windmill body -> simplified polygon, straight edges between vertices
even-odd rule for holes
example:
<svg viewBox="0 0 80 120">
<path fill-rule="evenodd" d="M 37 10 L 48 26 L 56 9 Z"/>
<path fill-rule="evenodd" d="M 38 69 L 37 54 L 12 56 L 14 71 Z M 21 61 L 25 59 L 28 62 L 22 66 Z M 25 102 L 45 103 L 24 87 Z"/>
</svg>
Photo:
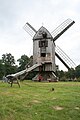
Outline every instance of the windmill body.
<svg viewBox="0 0 80 120">
<path fill-rule="evenodd" d="M 48 31 L 47 29 L 42 26 L 34 36 L 33 39 L 33 64 L 40 63 L 44 65 L 44 70 L 47 71 L 55 71 L 55 45 L 53 41 L 53 39 L 51 35 Z"/>
<path fill-rule="evenodd" d="M 40 66 L 35 69 L 34 70 L 34 71 L 38 71 L 38 75 L 37 76 L 41 75 L 44 80 L 48 79 L 49 78 L 50 80 L 49 75 L 52 79 L 52 75 L 54 79 L 54 77 L 52 73 L 53 72 L 54 74 L 56 70 L 55 65 L 55 43 L 53 42 L 53 38 L 52 36 L 47 29 L 42 26 L 36 33 L 33 38 L 33 64 L 41 64 L 41 66 Z"/>
</svg>

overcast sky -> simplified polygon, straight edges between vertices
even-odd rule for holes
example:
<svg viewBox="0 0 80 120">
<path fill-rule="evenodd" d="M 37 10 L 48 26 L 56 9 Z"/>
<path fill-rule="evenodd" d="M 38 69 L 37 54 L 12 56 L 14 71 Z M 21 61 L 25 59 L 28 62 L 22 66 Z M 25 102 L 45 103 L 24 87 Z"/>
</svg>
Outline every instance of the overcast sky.
<svg viewBox="0 0 80 120">
<path fill-rule="evenodd" d="M 65 51 L 68 56 L 78 65 L 80 64 L 80 0 L 0 0 L 0 58 L 2 58 L 2 54 L 10 53 L 14 56 L 15 60 L 16 60 L 22 56 L 20 55 L 25 55 L 23 54 L 30 56 L 33 54 L 33 43 L 32 38 L 23 28 L 24 24 L 27 22 L 29 22 L 37 31 L 42 25 L 45 27 L 51 32 L 64 21 L 68 18 L 70 18 L 75 21 L 75 24 L 69 29 L 58 39 L 57 39 L 55 43 L 64 51 Z M 64 69 L 63 65 L 57 61 L 56 60 L 57 64 L 60 64 L 60 68 L 62 68 Z"/>
</svg>

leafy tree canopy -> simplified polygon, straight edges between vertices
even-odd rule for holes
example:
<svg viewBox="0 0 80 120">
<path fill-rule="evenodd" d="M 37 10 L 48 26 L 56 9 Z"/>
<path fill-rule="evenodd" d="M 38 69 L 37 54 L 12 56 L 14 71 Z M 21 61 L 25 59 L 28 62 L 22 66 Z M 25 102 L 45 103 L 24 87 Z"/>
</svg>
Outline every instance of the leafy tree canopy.
<svg viewBox="0 0 80 120">
<path fill-rule="evenodd" d="M 3 54 L 2 57 L 2 61 L 4 64 L 8 64 L 12 66 L 16 63 L 15 62 L 14 56 L 11 55 L 11 53 L 5 53 L 7 54 Z"/>
<path fill-rule="evenodd" d="M 5 53 L 7 54 L 3 54 L 2 57 L 2 63 L 3 67 L 2 68 L 4 72 L 5 77 L 7 74 L 15 73 L 17 68 L 16 64 L 15 66 L 15 62 L 14 55 L 13 57 L 11 53 Z"/>
<path fill-rule="evenodd" d="M 22 57 L 17 60 L 19 63 L 19 71 L 25 69 L 26 65 L 29 63 L 30 59 L 27 55 L 23 54 L 25 55 L 20 56 Z"/>
</svg>

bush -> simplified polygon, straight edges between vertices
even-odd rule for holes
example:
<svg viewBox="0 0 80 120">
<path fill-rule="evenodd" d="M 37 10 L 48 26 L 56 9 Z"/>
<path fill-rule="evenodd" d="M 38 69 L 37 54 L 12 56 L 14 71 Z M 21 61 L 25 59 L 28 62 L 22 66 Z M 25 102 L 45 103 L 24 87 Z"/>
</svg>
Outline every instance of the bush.
<svg viewBox="0 0 80 120">
<path fill-rule="evenodd" d="M 67 81 L 67 80 L 65 76 L 64 76 L 60 78 L 60 81 Z"/>
<path fill-rule="evenodd" d="M 79 79 L 78 77 L 76 81 L 79 82 L 80 82 L 80 76 Z"/>
</svg>

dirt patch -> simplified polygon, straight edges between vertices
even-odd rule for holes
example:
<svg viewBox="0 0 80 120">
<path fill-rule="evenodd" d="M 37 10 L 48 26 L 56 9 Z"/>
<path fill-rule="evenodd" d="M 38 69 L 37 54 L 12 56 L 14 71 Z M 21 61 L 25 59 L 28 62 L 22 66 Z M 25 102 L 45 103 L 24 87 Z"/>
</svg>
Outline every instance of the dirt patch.
<svg viewBox="0 0 80 120">
<path fill-rule="evenodd" d="M 34 96 L 36 96 L 36 97 L 40 95 L 35 94 Z"/>
<path fill-rule="evenodd" d="M 79 110 L 80 108 L 79 107 L 75 107 L 76 110 Z"/>
<path fill-rule="evenodd" d="M 55 98 L 52 98 L 52 100 L 56 100 L 58 98 L 53 97 Z"/>
<path fill-rule="evenodd" d="M 36 103 L 41 103 L 41 102 L 37 100 L 34 100 L 31 102 Z"/>
<path fill-rule="evenodd" d="M 63 110 L 63 107 L 59 106 L 54 106 L 53 109 L 58 110 Z"/>
</svg>

